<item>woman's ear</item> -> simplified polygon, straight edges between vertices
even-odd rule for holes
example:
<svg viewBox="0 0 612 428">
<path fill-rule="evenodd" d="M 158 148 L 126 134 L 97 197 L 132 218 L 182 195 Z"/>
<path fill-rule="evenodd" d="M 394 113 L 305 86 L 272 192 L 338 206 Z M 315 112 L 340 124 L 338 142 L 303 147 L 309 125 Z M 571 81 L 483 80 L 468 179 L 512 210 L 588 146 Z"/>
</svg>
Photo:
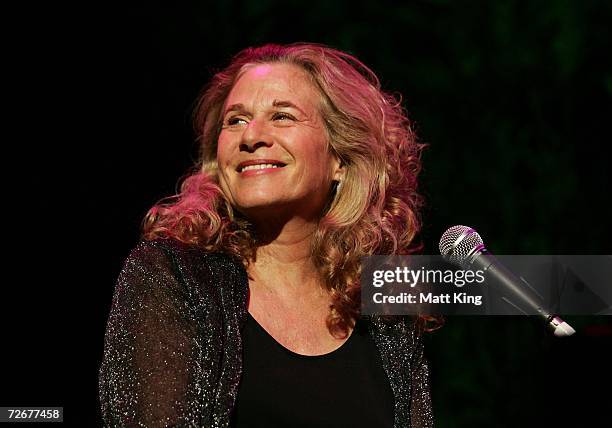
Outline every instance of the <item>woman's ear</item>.
<svg viewBox="0 0 612 428">
<path fill-rule="evenodd" d="M 333 176 L 332 180 L 341 183 L 344 177 L 345 171 L 344 163 L 338 158 L 334 156 L 333 171 Z"/>
</svg>

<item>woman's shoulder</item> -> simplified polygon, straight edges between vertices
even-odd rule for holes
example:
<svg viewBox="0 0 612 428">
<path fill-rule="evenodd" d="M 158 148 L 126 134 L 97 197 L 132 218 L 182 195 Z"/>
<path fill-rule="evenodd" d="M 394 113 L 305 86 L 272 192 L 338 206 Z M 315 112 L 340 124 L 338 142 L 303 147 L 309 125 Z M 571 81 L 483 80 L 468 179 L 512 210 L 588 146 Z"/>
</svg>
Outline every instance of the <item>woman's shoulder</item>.
<svg viewBox="0 0 612 428">
<path fill-rule="evenodd" d="M 149 307 L 161 307 L 165 305 L 184 307 L 188 313 L 208 308 L 212 311 L 235 311 L 246 306 L 248 299 L 248 278 L 245 270 L 240 261 L 228 254 L 209 252 L 195 246 L 171 239 L 140 240 L 131 250 L 119 275 L 115 290 L 115 299 L 120 307 L 132 307 L 141 306 L 146 302 Z"/>
<path fill-rule="evenodd" d="M 401 365 L 404 361 L 418 362 L 423 353 L 423 333 L 419 327 L 414 316 L 385 316 L 373 315 L 365 318 L 365 322 L 368 326 L 370 332 L 381 353 L 391 360 L 395 360 L 395 364 Z"/>
<path fill-rule="evenodd" d="M 204 291 L 211 287 L 216 289 L 239 288 L 246 282 L 248 285 L 248 279 L 241 261 L 229 254 L 209 251 L 197 246 L 169 238 L 160 238 L 151 240 L 141 239 L 131 251 L 126 260 L 124 270 L 138 270 L 143 275 L 154 277 L 167 277 L 193 291 L 197 289 Z"/>
<path fill-rule="evenodd" d="M 192 268 L 205 266 L 212 267 L 221 266 L 235 268 L 233 269 L 242 267 L 242 263 L 235 257 L 226 253 L 208 251 L 196 245 L 187 243 L 171 238 L 158 238 L 153 240 L 145 239 L 141 239 L 130 251 L 125 264 L 134 263 L 164 265 L 184 268 Z"/>
<path fill-rule="evenodd" d="M 368 327 L 375 336 L 391 338 L 403 338 L 403 339 L 413 343 L 417 341 L 422 334 L 422 332 L 418 325 L 417 319 L 413 316 L 403 315 L 392 316 L 384 315 L 362 315 L 360 318 L 361 322 Z"/>
</svg>

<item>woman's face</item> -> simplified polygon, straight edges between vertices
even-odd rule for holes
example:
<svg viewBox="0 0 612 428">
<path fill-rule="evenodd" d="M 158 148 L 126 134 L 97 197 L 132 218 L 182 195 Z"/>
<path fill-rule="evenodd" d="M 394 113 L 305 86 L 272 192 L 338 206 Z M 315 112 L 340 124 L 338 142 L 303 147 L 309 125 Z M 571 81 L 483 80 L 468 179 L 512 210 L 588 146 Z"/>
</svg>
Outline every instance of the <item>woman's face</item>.
<svg viewBox="0 0 612 428">
<path fill-rule="evenodd" d="M 340 168 L 338 160 L 329 151 L 325 127 L 319 112 L 320 95 L 303 70 L 291 64 L 263 64 L 247 69 L 238 80 L 229 95 L 224 106 L 222 130 L 218 139 L 217 157 L 220 186 L 232 205 L 248 216 L 255 217 L 286 214 L 311 219 L 319 216 L 326 203 L 332 180 L 340 178 Z"/>
</svg>

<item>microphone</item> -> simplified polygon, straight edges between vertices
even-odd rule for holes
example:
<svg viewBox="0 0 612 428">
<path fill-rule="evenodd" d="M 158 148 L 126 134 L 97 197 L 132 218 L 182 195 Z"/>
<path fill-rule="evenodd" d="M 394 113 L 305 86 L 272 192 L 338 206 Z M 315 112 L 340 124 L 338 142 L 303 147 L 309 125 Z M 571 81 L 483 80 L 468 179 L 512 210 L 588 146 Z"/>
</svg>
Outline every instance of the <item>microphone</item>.
<svg viewBox="0 0 612 428">
<path fill-rule="evenodd" d="M 487 279 L 498 287 L 505 295 L 509 295 L 523 305 L 533 310 L 546 321 L 547 325 L 557 337 L 570 336 L 576 332 L 569 324 L 565 322 L 557 315 L 551 313 L 541 305 L 539 297 L 530 289 L 528 284 L 522 278 L 520 279 L 507 269 L 485 248 L 482 238 L 474 229 L 466 226 L 458 225 L 451 227 L 444 232 L 439 243 L 440 253 L 445 259 L 457 265 L 483 271 Z M 517 308 L 509 299 L 504 296 L 503 300 Z"/>
</svg>

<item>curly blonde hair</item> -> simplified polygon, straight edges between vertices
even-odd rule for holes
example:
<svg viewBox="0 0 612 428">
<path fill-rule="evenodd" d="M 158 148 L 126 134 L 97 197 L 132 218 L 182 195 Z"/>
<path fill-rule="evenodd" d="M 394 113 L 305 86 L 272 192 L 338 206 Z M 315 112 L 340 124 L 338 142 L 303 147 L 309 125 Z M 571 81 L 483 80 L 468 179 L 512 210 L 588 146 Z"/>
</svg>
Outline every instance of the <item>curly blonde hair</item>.
<svg viewBox="0 0 612 428">
<path fill-rule="evenodd" d="M 360 313 L 360 258 L 374 254 L 400 255 L 414 253 L 420 247 L 413 242 L 421 226 L 419 215 L 422 199 L 417 192 L 417 176 L 421 168 L 420 156 L 423 146 L 419 144 L 410 122 L 401 106 L 401 100 L 382 90 L 379 80 L 372 70 L 350 54 L 319 44 L 297 43 L 288 45 L 271 44 L 245 49 L 237 54 L 226 68 L 216 74 L 200 96 L 194 114 L 194 126 L 200 148 L 200 157 L 194 171 L 183 182 L 179 194 L 162 200 L 147 213 L 143 225 L 144 239 L 172 238 L 213 251 L 229 253 L 241 259 L 246 266 L 254 259 L 257 246 L 255 232 L 247 220 L 232 208 L 218 185 L 216 150 L 222 123 L 222 109 L 231 89 L 242 74 L 253 65 L 269 63 L 293 64 L 304 70 L 321 94 L 320 113 L 324 121 L 331 151 L 339 158 L 345 171 L 341 187 L 333 190 L 333 197 L 322 216 L 313 240 L 311 256 L 333 299 L 326 325 L 333 335 L 345 337 Z"/>
</svg>

